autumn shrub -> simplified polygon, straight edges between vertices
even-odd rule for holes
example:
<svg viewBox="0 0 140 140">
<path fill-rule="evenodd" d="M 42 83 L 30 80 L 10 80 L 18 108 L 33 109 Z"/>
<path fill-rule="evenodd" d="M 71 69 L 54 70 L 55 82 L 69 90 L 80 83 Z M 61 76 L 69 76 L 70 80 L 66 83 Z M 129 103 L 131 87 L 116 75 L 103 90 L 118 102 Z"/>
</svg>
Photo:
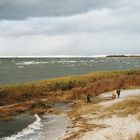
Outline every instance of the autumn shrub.
<svg viewBox="0 0 140 140">
<path fill-rule="evenodd" d="M 59 100 L 61 97 L 67 96 L 60 93 L 65 92 L 72 94 L 66 97 L 66 99 L 79 99 L 85 95 L 89 94 L 93 96 L 95 96 L 101 93 L 113 90 L 119 88 L 124 88 L 139 87 L 140 85 L 140 70 L 131 70 L 127 71 L 118 71 L 100 72 L 96 72 L 81 76 L 70 76 L 66 77 L 47 80 L 37 81 L 35 82 L 25 83 L 14 85 L 0 85 L 0 104 L 3 105 L 13 104 L 14 103 L 33 100 L 37 98 L 39 99 L 51 97 L 52 99 L 56 99 L 55 97 L 56 95 Z"/>
<path fill-rule="evenodd" d="M 37 99 L 33 101 L 31 105 L 31 109 L 39 108 L 46 109 L 44 108 L 49 108 L 49 105 L 48 105 L 43 101 L 39 99 Z"/>
</svg>

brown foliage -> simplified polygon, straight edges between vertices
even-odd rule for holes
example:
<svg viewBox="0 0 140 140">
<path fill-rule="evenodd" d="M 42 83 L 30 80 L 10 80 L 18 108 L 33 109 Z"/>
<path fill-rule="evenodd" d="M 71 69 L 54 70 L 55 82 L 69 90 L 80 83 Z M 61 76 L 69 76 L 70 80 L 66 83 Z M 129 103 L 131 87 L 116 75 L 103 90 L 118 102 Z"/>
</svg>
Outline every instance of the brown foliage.
<svg viewBox="0 0 140 140">
<path fill-rule="evenodd" d="M 110 91 L 119 88 L 124 88 L 139 87 L 140 85 L 140 70 L 133 70 L 129 71 L 124 71 L 104 72 L 97 72 L 95 73 L 82 76 L 76 76 L 66 77 L 55 79 L 35 82 L 16 85 L 10 85 L 0 86 L 0 106 L 23 102 L 25 101 L 29 101 L 33 100 L 37 98 L 48 98 L 52 100 L 56 100 L 56 99 L 60 100 L 62 99 L 67 100 L 76 99 L 80 99 L 85 95 L 89 94 L 93 96 L 95 96 L 103 92 Z"/>
</svg>

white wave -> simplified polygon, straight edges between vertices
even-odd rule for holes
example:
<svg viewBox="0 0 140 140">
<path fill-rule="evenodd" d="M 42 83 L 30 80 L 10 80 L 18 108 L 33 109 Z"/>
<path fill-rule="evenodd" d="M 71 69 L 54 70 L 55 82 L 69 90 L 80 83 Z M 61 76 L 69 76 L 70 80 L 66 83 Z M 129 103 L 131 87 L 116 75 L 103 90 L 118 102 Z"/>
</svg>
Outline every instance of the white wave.
<svg viewBox="0 0 140 140">
<path fill-rule="evenodd" d="M 94 60 L 89 60 L 89 62 L 97 62 Z"/>
<path fill-rule="evenodd" d="M 127 62 L 128 65 L 132 63 L 128 62 Z"/>
<path fill-rule="evenodd" d="M 76 63 L 78 61 L 71 61 L 67 60 L 63 60 L 61 61 L 56 61 L 59 63 Z"/>
<path fill-rule="evenodd" d="M 70 65 L 68 65 L 66 66 L 73 67 L 76 65 L 72 64 Z"/>
<path fill-rule="evenodd" d="M 23 68 L 25 66 L 19 65 L 18 68 Z"/>
<path fill-rule="evenodd" d="M 48 62 L 42 62 L 30 61 L 26 61 L 28 62 L 24 62 L 16 63 L 17 66 L 22 65 L 28 65 L 41 64 L 50 63 Z"/>
<path fill-rule="evenodd" d="M 42 126 L 41 121 L 41 119 L 36 113 L 34 117 L 36 118 L 36 121 L 28 126 L 28 127 L 24 129 L 16 134 L 9 137 L 4 138 L 4 140 L 22 140 L 22 136 L 23 137 L 27 135 L 32 134 L 37 130 L 40 130 Z"/>
</svg>

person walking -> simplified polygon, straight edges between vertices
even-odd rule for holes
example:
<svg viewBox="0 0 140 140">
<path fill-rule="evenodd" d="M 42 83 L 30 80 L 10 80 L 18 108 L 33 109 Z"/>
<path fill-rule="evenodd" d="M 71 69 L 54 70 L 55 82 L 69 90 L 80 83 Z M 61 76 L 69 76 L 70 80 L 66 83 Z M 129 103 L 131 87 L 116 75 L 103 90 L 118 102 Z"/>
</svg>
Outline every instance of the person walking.
<svg viewBox="0 0 140 140">
<path fill-rule="evenodd" d="M 87 103 L 90 103 L 91 101 L 89 93 L 87 96 Z"/>
<path fill-rule="evenodd" d="M 112 99 L 115 99 L 116 97 L 115 91 L 113 91 L 112 94 Z"/>
<path fill-rule="evenodd" d="M 119 90 L 118 88 L 116 92 L 118 96 L 119 99 L 121 91 L 120 88 Z"/>
</svg>

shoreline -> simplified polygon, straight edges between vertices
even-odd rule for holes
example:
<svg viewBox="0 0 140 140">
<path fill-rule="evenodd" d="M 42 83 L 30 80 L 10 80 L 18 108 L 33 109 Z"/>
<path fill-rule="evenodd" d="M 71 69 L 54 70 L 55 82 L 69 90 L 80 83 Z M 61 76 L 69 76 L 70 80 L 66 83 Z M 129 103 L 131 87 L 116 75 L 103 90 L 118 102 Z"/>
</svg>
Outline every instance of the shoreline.
<svg viewBox="0 0 140 140">
<path fill-rule="evenodd" d="M 110 104 L 111 101 L 114 104 L 116 104 L 118 101 L 121 102 L 128 96 L 139 96 L 140 94 L 140 89 L 127 89 L 122 91 L 121 98 L 120 100 L 116 99 L 112 100 L 100 100 L 95 98 L 93 102 L 92 100 L 92 103 L 88 104 L 84 101 L 78 100 L 74 102 L 73 103 L 69 111 L 60 111 L 52 112 L 50 115 L 53 113 L 55 114 L 55 112 L 59 116 L 69 117 L 72 123 L 68 123 L 67 127 L 65 129 L 60 138 L 63 140 L 67 140 L 76 139 L 84 140 L 89 139 L 95 135 L 97 134 L 93 133 L 92 132 L 92 131 L 105 129 L 107 128 L 103 125 L 94 123 L 93 124 L 87 121 L 89 117 L 90 118 L 91 118 L 91 114 L 89 113 L 93 113 L 91 111 L 97 112 L 100 110 L 100 106 L 109 106 L 113 104 Z M 109 93 L 107 92 L 108 93 L 104 93 L 100 95 L 99 94 L 99 98 L 108 98 L 108 96 L 112 96 L 111 95 L 110 91 Z M 80 114 L 82 113 L 80 112 L 79 116 L 77 113 L 77 109 L 78 111 L 80 106 L 80 111 L 81 111 L 84 113 Z M 94 119 L 96 115 L 96 112 L 94 117 L 94 113 L 92 119 Z M 90 109 L 90 110 L 88 109 L 89 107 Z M 97 119 L 96 117 L 95 121 Z M 140 127 L 139 124 L 138 127 Z M 108 104 L 109 102 L 109 105 L 106 104 Z M 81 109 L 82 107 L 82 111 Z M 92 107 L 92 111 L 91 109 Z M 130 93 L 127 93 L 128 92 Z M 133 123 L 132 124 L 133 126 Z"/>
<path fill-rule="evenodd" d="M 39 134 L 35 137 L 38 137 L 38 139 L 45 140 L 46 137 L 51 138 L 49 139 L 57 140 L 58 137 L 63 137 L 68 130 L 69 127 L 71 127 L 71 121 L 67 115 L 67 113 L 66 113 L 70 108 L 70 104 L 62 104 L 61 102 L 59 106 L 59 103 L 55 103 L 57 104 L 52 107 L 52 110 L 54 110 L 50 112 L 44 111 L 43 113 L 39 114 L 30 114 L 32 113 L 28 112 L 29 117 L 33 117 L 33 115 L 36 119 L 26 127 L 15 133 L 6 137 L 4 137 L 0 138 L 2 140 L 10 140 L 14 139 L 17 140 L 22 139 L 20 140 L 27 139 L 30 137 L 34 138 L 36 130 L 38 133 Z M 28 113 L 23 113 L 16 116 L 12 118 L 14 119 L 5 121 L 5 123 L 9 124 L 10 121 L 10 123 L 12 122 L 14 123 L 17 117 L 20 120 L 21 116 L 23 116 L 27 114 Z M 55 136 L 53 133 L 55 130 Z M 61 128 L 60 130 L 60 124 L 61 125 Z M 22 124 L 22 119 L 21 122 Z M 20 123 L 20 121 L 18 122 Z M 19 125 L 18 123 L 17 125 Z M 4 123 L 4 120 L 3 121 Z M 47 132 L 44 132 L 45 131 Z"/>
<path fill-rule="evenodd" d="M 87 132 L 92 131 L 92 128 L 104 128 L 105 126 L 101 124 L 97 124 L 95 123 L 89 124 L 84 116 L 82 115 L 87 114 L 91 111 L 95 114 L 103 110 L 103 115 L 107 116 L 104 114 L 105 110 L 100 107 L 99 102 L 108 101 L 108 99 L 97 98 L 101 96 L 100 94 L 105 93 L 109 91 L 112 91 L 118 88 L 125 89 L 135 89 L 140 87 L 140 70 L 129 70 L 127 71 L 120 71 L 102 72 L 98 72 L 85 75 L 81 76 L 72 76 L 59 78 L 43 81 L 39 81 L 35 82 L 9 86 L 0 86 L 0 99 L 1 103 L 0 112 L 0 118 L 8 121 L 10 119 L 15 116 L 19 114 L 23 114 L 27 112 L 34 114 L 41 114 L 47 113 L 59 115 L 63 114 L 67 114 L 71 121 L 73 125 L 67 133 L 69 137 L 64 137 L 63 140 L 70 140 L 76 138 L 80 135 Z M 55 103 L 61 103 L 62 104 L 67 103 L 71 104 L 71 109 L 65 113 L 64 108 L 60 110 L 50 105 Z M 86 98 L 87 94 L 90 94 L 93 98 L 94 101 L 93 104 L 86 104 Z M 55 106 L 58 107 L 58 104 Z"/>
<path fill-rule="evenodd" d="M 56 107 L 55 110 L 50 110 L 52 111 L 48 113 L 51 115 L 52 114 L 57 114 L 58 116 L 62 116 L 61 115 L 67 118 L 68 117 L 72 123 L 73 124 L 69 123 L 64 131 L 66 132 L 61 135 L 62 140 L 67 140 L 76 139 L 84 136 L 85 137 L 79 140 L 85 140 L 90 138 L 88 135 L 94 130 L 106 129 L 106 127 L 104 125 L 100 124 L 94 122 L 93 124 L 88 122 L 88 118 L 91 118 L 91 114 L 89 113 L 93 113 L 91 111 L 95 112 L 95 116 L 91 119 L 95 118 L 96 114 L 96 112 L 100 111 L 100 106 L 105 106 L 107 107 L 113 104 L 110 104 L 111 101 L 114 104 L 118 103 L 118 101 L 121 102 L 128 96 L 132 95 L 135 96 L 137 95 L 138 97 L 140 94 L 140 89 L 127 89 L 122 91 L 123 93 L 120 100 L 116 99 L 112 100 L 106 100 L 102 98 L 108 98 L 108 96 L 111 97 L 111 93 L 109 92 L 97 96 L 92 102 L 88 104 L 84 101 L 79 100 L 75 100 L 70 108 L 70 111 L 69 109 L 67 110 L 66 108 L 66 113 L 61 107 L 59 108 L 63 110 L 58 110 Z M 124 94 L 126 93 L 124 92 L 132 92 L 130 93 Z M 42 111 L 43 114 L 47 111 L 43 112 Z M 94 132 L 92 135 L 94 136 Z M 87 134 L 87 135 L 86 137 L 85 134 Z M 102 112 L 103 114 L 105 113 L 103 112 Z M 92 107 L 92 111 L 91 109 Z M 82 115 L 81 113 L 82 111 Z M 108 104 L 110 105 L 107 105 Z"/>
<path fill-rule="evenodd" d="M 47 136 L 48 139 L 58 140 L 58 136 L 61 139 L 66 133 L 68 131 L 68 127 L 72 126 L 71 125 L 71 122 L 67 116 L 65 115 L 67 114 L 61 114 L 57 115 L 53 114 L 44 114 L 40 116 L 39 116 L 36 114 L 33 116 L 37 119 L 31 123 L 28 124 L 27 127 L 24 128 L 19 131 L 15 132 L 12 134 L 5 137 L 0 138 L 0 140 L 21 140 L 28 139 L 32 138 L 32 139 L 36 138 L 41 140 L 45 140 Z M 61 125 L 61 130 L 60 127 L 60 123 Z M 14 126 L 13 127 L 15 130 Z M 19 125 L 18 123 L 17 125 Z"/>
<path fill-rule="evenodd" d="M 49 104 L 55 102 L 72 102 L 76 100 L 82 100 L 87 97 L 86 96 L 88 93 L 92 96 L 96 96 L 104 92 L 111 91 L 118 88 L 120 85 L 122 89 L 135 88 L 136 88 L 140 86 L 140 70 L 130 70 L 126 71 L 118 71 L 102 72 L 98 72 L 85 75 L 81 76 L 71 76 L 59 78 L 48 80 L 39 81 L 27 83 L 15 85 L 0 85 L 0 118 L 4 118 L 8 119 L 8 117 L 13 116 L 19 113 L 29 112 L 38 113 L 49 112 L 53 112 L 50 107 Z"/>
<path fill-rule="evenodd" d="M 138 108 L 136 113 L 129 111 L 131 112 L 126 112 L 125 116 L 117 116 L 119 110 L 115 110 L 116 113 L 112 113 L 108 116 L 106 108 L 108 108 L 116 104 L 121 103 L 125 104 L 125 100 L 127 101 L 135 100 L 139 102 L 138 104 L 140 103 L 138 98 L 140 98 L 140 89 L 129 89 L 125 90 L 122 90 L 120 100 L 118 99 L 112 99 L 108 101 L 106 100 L 100 102 L 96 102 L 94 101 L 89 104 L 81 103 L 82 102 L 77 103 L 76 108 L 77 109 L 71 112 L 72 113 L 77 112 L 77 114 L 73 114 L 70 118 L 72 119 L 74 125 L 64 137 L 63 140 L 72 140 L 70 139 L 79 140 L 92 140 L 94 136 L 94 140 L 100 140 L 105 139 L 103 140 L 108 140 L 108 138 L 113 140 L 120 139 L 127 140 L 132 138 L 138 135 L 139 136 L 140 121 L 137 117 L 139 110 Z M 102 100 L 111 96 L 111 92 L 107 93 L 109 92 L 99 95 L 99 98 L 102 98 Z M 133 103 L 131 106 L 133 109 Z M 135 129 L 135 132 L 131 131 Z M 105 114 L 104 118 L 102 115 L 104 115 Z M 80 104 L 80 108 L 78 107 Z M 139 104 L 137 107 L 139 108 Z M 131 133 L 131 135 L 128 134 Z M 134 109 L 135 111 L 135 106 Z"/>
</svg>

